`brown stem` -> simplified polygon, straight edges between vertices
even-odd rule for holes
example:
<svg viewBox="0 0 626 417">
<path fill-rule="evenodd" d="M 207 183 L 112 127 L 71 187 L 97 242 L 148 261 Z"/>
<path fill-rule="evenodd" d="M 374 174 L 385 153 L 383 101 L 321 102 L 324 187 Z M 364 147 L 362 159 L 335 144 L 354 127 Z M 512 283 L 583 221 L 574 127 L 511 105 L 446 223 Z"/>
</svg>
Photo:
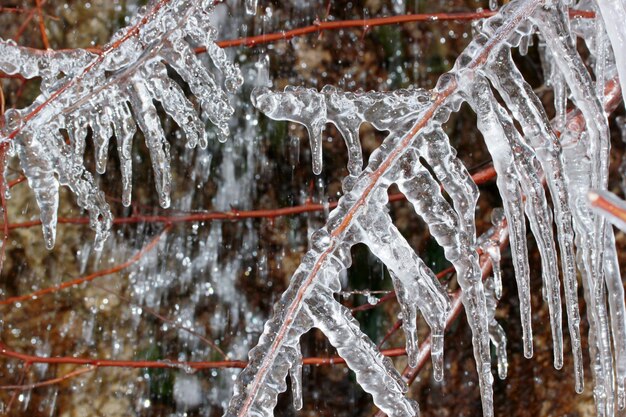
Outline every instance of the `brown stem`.
<svg viewBox="0 0 626 417">
<path fill-rule="evenodd" d="M 19 296 L 11 297 L 0 301 L 0 305 L 9 305 L 24 301 L 37 299 L 42 296 L 60 291 L 67 288 L 91 281 L 97 278 L 114 274 L 126 268 L 139 261 L 144 255 L 155 247 L 161 238 L 171 227 L 168 225 L 161 233 L 154 238 L 145 246 L 131 258 L 124 262 L 111 268 L 101 270 L 85 276 L 50 287 L 35 291 L 31 293 Z"/>
<path fill-rule="evenodd" d="M 275 209 L 240 210 L 233 210 L 221 212 L 214 212 L 198 213 L 182 215 L 134 215 L 127 217 L 122 217 L 114 218 L 112 223 L 118 225 L 122 224 L 145 223 L 161 223 L 168 224 L 213 221 L 237 221 L 245 219 L 258 218 L 272 219 L 280 217 L 310 212 L 322 211 L 328 209 L 332 209 L 337 206 L 337 202 L 332 202 L 325 204 L 306 203 L 302 205 Z M 477 185 L 483 184 L 494 178 L 496 174 L 492 166 L 481 169 L 481 170 L 472 176 Z M 89 224 L 90 219 L 86 217 L 65 218 L 61 217 L 56 221 L 60 224 L 77 224 L 84 225 Z M 41 219 L 17 223 L 12 223 L 8 225 L 8 230 L 33 227 L 41 225 Z M 389 195 L 389 202 L 405 200 L 405 196 L 399 193 Z M 23 181 L 20 177 L 19 182 Z"/>
</svg>

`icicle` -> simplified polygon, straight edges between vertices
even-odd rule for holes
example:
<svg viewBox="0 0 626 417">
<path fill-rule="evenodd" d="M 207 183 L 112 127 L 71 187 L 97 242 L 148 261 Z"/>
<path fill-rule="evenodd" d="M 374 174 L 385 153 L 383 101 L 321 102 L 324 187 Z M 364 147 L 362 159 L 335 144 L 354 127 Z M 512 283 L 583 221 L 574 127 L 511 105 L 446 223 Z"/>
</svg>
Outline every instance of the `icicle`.
<svg viewBox="0 0 626 417">
<path fill-rule="evenodd" d="M 246 12 L 248 15 L 255 15 L 256 13 L 257 5 L 257 1 L 259 0 L 245 0 L 245 4 Z"/>
<path fill-rule="evenodd" d="M 310 311 L 316 327 L 320 328 L 328 338 L 330 342 L 337 350 L 338 354 L 345 358 L 347 364 L 354 371 L 359 385 L 373 396 L 374 404 L 384 412 L 391 417 L 412 417 L 418 414 L 418 409 L 415 402 L 405 398 L 403 394 L 409 389 L 395 369 L 390 359 L 383 356 L 369 339 L 361 336 L 359 324 L 352 316 L 350 311 L 337 302 L 329 302 L 328 298 L 318 296 L 307 299 L 307 306 Z"/>
<path fill-rule="evenodd" d="M 120 160 L 120 168 L 122 179 L 122 204 L 127 207 L 130 206 L 132 191 L 132 143 L 134 135 L 136 131 L 136 125 L 132 117 L 131 112 L 126 102 L 123 102 L 113 108 L 113 111 L 115 115 L 113 125 L 117 143 L 118 156 Z"/>
<path fill-rule="evenodd" d="M 23 135 L 19 145 L 17 147 L 18 154 L 22 168 L 28 181 L 30 187 L 33 191 L 39 208 L 45 244 L 48 249 L 52 249 L 55 243 L 57 220 L 57 214 L 59 202 L 59 183 L 54 174 L 54 167 L 45 147 L 36 136 Z"/>
<path fill-rule="evenodd" d="M 165 138 L 164 133 L 158 120 L 158 116 L 156 108 L 153 103 L 148 87 L 142 80 L 136 80 L 133 84 L 136 94 L 131 101 L 131 106 L 136 116 L 137 122 L 145 137 L 147 146 L 150 153 L 154 173 L 155 183 L 161 207 L 166 208 L 170 205 L 171 178 L 170 165 L 169 144 Z"/>
<path fill-rule="evenodd" d="M 313 89 L 307 89 L 296 87 L 287 87 L 284 93 L 274 93 L 265 88 L 255 89 L 252 96 L 252 103 L 268 116 L 276 120 L 289 120 L 303 124 L 307 129 L 309 136 L 313 172 L 317 175 L 321 174 L 322 168 L 322 132 L 327 119 L 326 104 L 323 96 Z"/>
<path fill-rule="evenodd" d="M 196 58 L 194 51 L 190 48 L 188 44 L 181 39 L 173 39 L 171 46 L 163 51 L 169 65 L 187 82 L 192 93 L 199 98 L 203 110 L 209 119 L 218 129 L 218 140 L 225 141 L 229 134 L 228 122 L 234 111 L 228 102 L 228 98 L 225 92 L 219 88 L 214 78 L 208 71 Z"/>
<path fill-rule="evenodd" d="M 100 174 L 105 174 L 109 141 L 113 134 L 111 126 L 110 108 L 98 104 L 91 110 L 90 119 L 95 121 L 91 124 L 92 128 L 95 153 L 96 171 Z"/>
<path fill-rule="evenodd" d="M 193 149 L 199 142 L 202 147 L 206 147 L 207 141 L 204 123 L 201 121 L 192 105 L 186 97 L 181 87 L 168 77 L 165 65 L 156 61 L 150 63 L 141 71 L 144 76 L 151 95 L 153 99 L 159 101 L 167 114 L 171 116 L 174 120 L 185 133 L 187 140 L 187 146 Z"/>
<path fill-rule="evenodd" d="M 615 356 L 615 372 L 617 388 L 617 395 L 618 409 L 623 410 L 626 406 L 626 392 L 625 388 L 626 376 L 626 306 L 624 294 L 624 289 L 620 272 L 615 242 L 615 238 L 612 230 L 607 228 L 606 238 L 605 271 L 605 280 L 609 296 L 608 299 Z"/>
<path fill-rule="evenodd" d="M 457 279 L 462 289 L 462 300 L 465 306 L 469 324 L 472 329 L 474 352 L 479 377 L 484 416 L 489 416 L 493 414 L 493 403 L 492 381 L 487 314 L 480 269 L 475 248 L 475 236 L 462 229 L 461 233 L 454 233 L 454 220 L 441 221 L 439 212 L 445 213 L 443 202 L 436 200 L 439 194 L 437 185 L 430 177 L 426 170 L 417 163 L 413 163 L 414 173 L 404 168 L 404 175 L 409 175 L 408 181 L 399 182 L 400 188 L 409 200 L 413 202 L 417 213 L 425 219 L 433 235 L 444 248 L 446 252 L 446 256 L 453 264 L 458 273 Z M 471 193 L 464 193 L 463 199 L 467 199 L 471 203 L 460 210 L 460 214 L 464 221 L 453 215 L 452 219 L 456 218 L 457 224 L 464 224 L 468 217 L 467 211 L 473 213 L 476 195 Z M 424 135 L 424 140 L 420 134 L 415 141 L 417 148 L 421 150 L 421 139 L 428 143 L 432 143 L 446 134 L 437 126 L 433 131 Z M 447 118 L 448 109 L 444 109 L 436 118 Z M 435 199 L 428 205 L 427 200 L 423 200 L 425 195 Z M 452 198 L 461 198 L 451 191 Z M 410 159 L 410 152 L 405 157 Z"/>
<path fill-rule="evenodd" d="M 456 213 L 442 195 L 438 184 L 431 175 L 419 162 L 420 154 L 414 150 L 408 149 L 399 165 L 402 175 L 398 182 L 398 186 L 402 192 L 413 205 L 416 212 L 428 225 L 432 235 L 444 249 L 447 257 L 453 264 L 458 274 L 460 282 L 469 283 L 480 279 L 480 272 L 474 247 L 473 227 L 466 227 L 462 219 L 469 220 L 467 213 L 474 211 L 476 193 L 473 186 L 469 188 L 474 192 L 465 193 L 460 186 L 455 189 L 445 189 L 456 203 L 466 198 L 467 204 L 462 205 L 461 215 Z M 456 166 L 452 161 L 459 162 L 445 145 L 448 141 L 444 132 L 438 128 L 432 132 L 418 137 L 416 142 L 422 150 L 422 144 L 438 143 L 441 147 L 435 147 L 427 156 L 427 161 L 432 161 L 435 172 L 446 171 L 462 175 L 463 171 L 457 172 L 449 167 Z M 440 373 L 441 359 L 438 363 L 433 362 L 436 380 L 441 377 Z M 433 332 L 438 338 L 441 334 Z M 465 171 L 465 178 L 470 178 Z"/>
<path fill-rule="evenodd" d="M 416 320 L 416 312 L 418 308 L 431 329 L 431 334 L 439 341 L 443 341 L 443 333 L 445 329 L 445 322 L 449 308 L 449 299 L 432 272 L 415 253 L 394 225 L 388 214 L 380 207 L 376 211 L 381 211 L 375 217 L 368 213 L 364 213 L 358 220 L 364 240 L 374 255 L 378 257 L 387 267 L 393 280 L 402 311 L 403 321 L 403 328 L 405 333 L 407 354 L 410 366 L 417 366 L 417 362 L 419 349 L 417 341 Z M 443 347 L 438 345 L 437 354 L 432 354 L 433 367 L 436 380 L 441 380 L 443 376 Z"/>
<path fill-rule="evenodd" d="M 626 80 L 626 34 L 623 29 L 624 22 L 626 22 L 626 4 L 620 0 L 601 0 L 596 3 L 599 7 L 612 48 L 615 57 L 617 70 L 621 81 L 622 96 L 626 98 L 626 88 L 624 80 Z"/>
<path fill-rule="evenodd" d="M 288 120 L 303 124 L 309 132 L 312 153 L 313 171 L 318 175 L 321 171 L 321 146 L 322 140 L 321 133 L 326 122 L 333 123 L 344 138 L 348 152 L 348 170 L 351 175 L 350 182 L 362 171 L 363 161 L 361 146 L 358 139 L 359 126 L 366 121 L 379 130 L 396 130 L 400 131 L 402 127 L 409 128 L 411 120 L 430 103 L 431 95 L 424 90 L 411 89 L 395 91 L 391 93 L 381 93 L 377 92 L 357 93 L 343 92 L 331 86 L 325 86 L 319 93 L 315 89 L 287 86 L 283 92 L 272 92 L 267 87 L 255 88 L 251 97 L 253 104 L 269 117 L 278 120 Z"/>
<path fill-rule="evenodd" d="M 290 378 L 292 390 L 293 402 L 294 408 L 297 410 L 301 410 L 303 406 L 302 391 L 302 354 L 298 346 L 297 349 L 297 355 L 289 371 Z"/>
<path fill-rule="evenodd" d="M 425 135 L 421 135 L 415 143 L 419 155 L 424 158 L 434 172 L 436 177 L 451 198 L 455 209 L 459 216 L 460 224 L 468 240 L 467 245 L 472 247 L 475 243 L 475 209 L 478 198 L 478 188 L 464 165 L 456 156 L 456 150 L 450 145 L 450 141 L 443 129 L 438 128 Z"/>
<path fill-rule="evenodd" d="M 562 8 L 557 6 L 551 10 L 543 10 L 537 19 L 542 23 L 539 27 L 546 39 L 547 45 L 552 49 L 555 59 L 564 75 L 572 94 L 574 101 L 584 116 L 586 124 L 585 136 L 588 148 L 576 156 L 578 160 L 587 155 L 591 161 L 590 179 L 586 188 L 576 183 L 583 193 L 591 187 L 602 190 L 606 189 L 608 178 L 609 146 L 608 125 L 602 104 L 596 94 L 596 90 L 584 64 L 577 52 L 572 38 L 569 32 L 568 20 Z M 580 263 L 588 306 L 588 314 L 590 325 L 590 344 L 592 352 L 595 385 L 594 394 L 598 415 L 613 415 L 614 394 L 613 379 L 613 361 L 611 349 L 609 324 L 605 299 L 606 295 L 604 262 L 606 238 L 606 223 L 601 216 L 593 215 L 578 218 L 583 223 L 589 223 L 589 226 L 582 225 L 589 233 L 580 239 L 583 254 L 580 258 Z"/>
<path fill-rule="evenodd" d="M 559 141 L 550 127 L 549 121 L 538 98 L 523 78 L 514 64 L 508 48 L 503 48 L 498 54 L 497 59 L 487 66 L 485 74 L 502 97 L 516 119 L 521 125 L 525 135 L 524 139 L 536 152 L 535 156 L 539 160 L 551 194 L 554 208 L 554 218 L 556 218 L 557 236 L 561 253 L 561 263 L 563 271 L 569 330 L 571 341 L 576 380 L 576 390 L 581 392 L 583 385 L 583 372 L 582 351 L 579 326 L 580 318 L 578 307 L 577 281 L 575 264 L 572 216 L 569 203 L 570 198 L 564 175 L 564 164 Z M 538 239 L 544 238 L 536 235 Z"/>
<path fill-rule="evenodd" d="M 485 284 L 485 292 L 487 299 L 487 306 L 489 326 L 489 333 L 490 339 L 496 350 L 498 374 L 499 378 L 502 380 L 506 379 L 508 367 L 507 353 L 506 350 L 507 340 L 506 335 L 502 327 L 495 319 L 495 313 L 497 306 L 497 300 L 495 292 L 495 283 L 493 277 L 490 277 Z"/>
<path fill-rule="evenodd" d="M 511 248 L 520 304 L 520 311 L 523 334 L 524 355 L 528 358 L 533 355 L 531 316 L 529 274 L 528 258 L 525 235 L 526 231 L 522 205 L 522 195 L 517 174 L 514 168 L 513 156 L 505 141 L 500 139 L 505 134 L 492 119 L 495 112 L 490 109 L 492 105 L 489 89 L 483 83 L 482 87 L 471 85 L 470 102 L 478 117 L 478 125 L 483 135 L 494 162 L 494 167 L 498 175 L 497 181 L 503 203 L 509 229 Z"/>
</svg>

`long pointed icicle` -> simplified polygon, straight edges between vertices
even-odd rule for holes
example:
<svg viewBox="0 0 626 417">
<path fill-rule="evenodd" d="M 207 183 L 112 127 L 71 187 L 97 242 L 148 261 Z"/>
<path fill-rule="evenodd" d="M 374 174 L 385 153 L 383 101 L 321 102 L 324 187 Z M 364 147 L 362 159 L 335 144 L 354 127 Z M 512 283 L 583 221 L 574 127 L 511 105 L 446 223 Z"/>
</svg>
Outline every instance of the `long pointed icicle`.
<svg viewBox="0 0 626 417">
<path fill-rule="evenodd" d="M 482 131 L 482 126 L 489 127 L 485 130 L 484 135 L 493 135 L 490 139 L 486 139 L 487 143 L 498 141 L 501 136 L 505 138 L 511 151 L 520 185 L 525 196 L 525 210 L 541 255 L 542 271 L 543 280 L 546 291 L 553 337 L 554 363 L 555 368 L 560 369 L 563 363 L 563 342 L 561 322 L 561 311 L 560 284 L 558 275 L 556 250 L 552 232 L 552 217 L 548 207 L 546 198 L 538 171 L 542 171 L 536 167 L 535 152 L 524 143 L 512 120 L 505 110 L 498 105 L 486 80 L 478 77 L 474 83 L 475 89 L 485 102 L 478 106 L 479 118 L 485 118 L 484 124 L 479 122 L 479 127 Z"/>
<path fill-rule="evenodd" d="M 584 138 L 587 142 L 587 149 L 575 156 L 578 160 L 586 156 L 590 157 L 591 165 L 589 184 L 570 182 L 571 187 L 584 194 L 573 201 L 584 201 L 586 191 L 590 188 L 605 190 L 608 182 L 609 142 L 607 119 L 595 86 L 582 59 L 577 52 L 569 28 L 569 21 L 562 7 L 557 6 L 541 11 L 536 17 L 541 31 L 553 53 L 554 58 L 565 78 L 571 91 L 573 100 L 585 118 L 585 127 Z M 593 359 L 593 370 L 595 383 L 594 394 L 598 415 L 613 416 L 615 397 L 613 367 L 608 311 L 606 304 L 605 262 L 603 257 L 609 253 L 605 250 L 607 227 L 606 221 L 600 216 L 593 214 L 577 217 L 580 222 L 589 223 L 589 226 L 580 225 L 592 232 L 581 238 L 583 254 L 580 264 L 588 307 L 587 312 L 590 323 L 590 342 Z"/>
<path fill-rule="evenodd" d="M 445 322 L 449 308 L 449 300 L 445 292 L 439 284 L 434 274 L 415 253 L 394 225 L 390 217 L 384 213 L 384 207 L 373 207 L 372 209 L 381 211 L 374 221 L 366 222 L 370 217 L 367 212 L 363 214 L 363 221 L 357 220 L 363 230 L 364 240 L 372 252 L 376 256 L 386 265 L 393 279 L 403 316 L 403 328 L 405 332 L 407 343 L 407 352 L 410 366 L 416 366 L 419 352 L 417 342 L 416 319 L 416 312 L 418 308 L 431 329 L 432 357 L 435 380 L 443 379 L 443 336 L 445 328 Z"/>
<path fill-rule="evenodd" d="M 45 147 L 37 136 L 25 135 L 23 139 L 23 145 L 17 146 L 18 155 L 20 159 L 22 167 L 30 187 L 33 191 L 39 208 L 45 244 L 48 249 L 53 249 L 56 235 L 57 214 L 59 201 L 59 183 L 57 179 L 53 174 L 54 171 L 52 161 L 48 156 Z"/>
<path fill-rule="evenodd" d="M 526 231 L 523 210 L 523 200 L 512 153 L 507 143 L 500 138 L 504 135 L 499 128 L 497 122 L 488 116 L 493 113 L 489 96 L 484 96 L 489 90 L 484 88 L 473 88 L 469 85 L 468 99 L 478 117 L 478 126 L 481 130 L 494 163 L 494 167 L 497 173 L 497 183 L 503 202 L 505 214 L 508 221 L 511 248 L 520 304 L 520 313 L 522 326 L 524 353 L 527 358 L 533 356 L 530 294 L 530 276 L 526 243 Z"/>
<path fill-rule="evenodd" d="M 582 392 L 584 379 L 583 372 L 582 349 L 580 334 L 580 315 L 578 307 L 578 285 L 575 266 L 573 221 L 570 206 L 568 186 L 564 177 L 565 169 L 560 143 L 550 126 L 550 122 L 540 102 L 513 62 L 509 48 L 503 48 L 486 67 L 485 74 L 503 98 L 516 119 L 521 125 L 525 135 L 525 139 L 536 151 L 536 157 L 541 163 L 552 198 L 555 218 L 559 219 L 556 223 L 561 259 L 570 338 L 574 363 L 576 392 Z"/>
<path fill-rule="evenodd" d="M 153 103 L 148 87 L 142 80 L 137 80 L 133 86 L 137 94 L 132 97 L 131 106 L 136 114 L 142 115 L 137 121 L 141 130 L 143 131 L 150 154 L 154 173 L 155 183 L 161 207 L 166 208 L 170 206 L 171 176 L 170 163 L 169 144 L 166 139 L 164 133 L 158 120 L 157 110 Z"/>
<path fill-rule="evenodd" d="M 457 272 L 460 281 L 469 282 L 475 281 L 480 273 L 477 253 L 475 252 L 474 235 L 469 233 L 463 225 L 464 216 L 455 212 L 442 195 L 439 184 L 434 180 L 429 172 L 419 161 L 420 153 L 414 147 L 406 152 L 400 164 L 402 176 L 397 182 L 400 190 L 412 204 L 417 214 L 424 219 L 432 235 L 444 249 L 446 256 L 453 264 Z M 450 160 L 456 160 L 453 154 L 440 150 L 435 152 L 426 158 L 436 172 L 450 166 Z M 432 143 L 436 141 L 443 144 L 447 143 L 447 137 L 442 129 L 438 128 L 420 137 L 416 141 L 419 146 L 424 142 Z M 472 203 L 465 205 L 465 210 L 473 213 L 475 201 L 471 194 L 464 194 Z M 457 201 L 461 198 L 458 193 L 446 189 L 451 197 Z M 471 233 L 474 228 L 469 228 Z"/>
<path fill-rule="evenodd" d="M 359 324 L 352 316 L 350 310 L 333 300 L 332 295 L 322 296 L 327 291 L 321 290 L 316 296 L 309 298 L 306 302 L 315 326 L 324 332 L 332 345 L 336 348 L 339 355 L 343 357 L 350 368 L 355 372 L 357 381 L 364 390 L 372 393 L 374 404 L 390 416 L 405 417 L 412 417 L 418 413 L 416 402 L 403 398 L 408 387 L 394 368 L 390 359 L 382 355 L 371 341 L 361 333 Z"/>
</svg>

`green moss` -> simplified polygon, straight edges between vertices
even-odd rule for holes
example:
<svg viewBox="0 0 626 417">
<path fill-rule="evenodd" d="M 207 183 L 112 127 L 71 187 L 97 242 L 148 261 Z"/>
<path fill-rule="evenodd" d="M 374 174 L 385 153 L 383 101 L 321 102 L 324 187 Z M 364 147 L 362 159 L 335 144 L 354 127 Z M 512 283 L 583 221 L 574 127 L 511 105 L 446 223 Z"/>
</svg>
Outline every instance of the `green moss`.
<svg viewBox="0 0 626 417">
<path fill-rule="evenodd" d="M 174 373 L 169 369 L 145 368 L 143 373 L 148 375 L 149 381 L 149 392 L 150 400 L 152 403 L 173 404 Z M 158 345 L 153 345 L 138 353 L 138 359 L 140 360 L 155 361 L 164 359 L 161 350 Z"/>
</svg>

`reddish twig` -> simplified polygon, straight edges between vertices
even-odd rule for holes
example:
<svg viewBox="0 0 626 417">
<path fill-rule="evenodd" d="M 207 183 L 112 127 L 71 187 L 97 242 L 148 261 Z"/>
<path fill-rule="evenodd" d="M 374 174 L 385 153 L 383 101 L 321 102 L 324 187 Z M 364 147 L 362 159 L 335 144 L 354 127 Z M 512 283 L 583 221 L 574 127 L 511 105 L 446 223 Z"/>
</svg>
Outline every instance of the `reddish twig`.
<svg viewBox="0 0 626 417">
<path fill-rule="evenodd" d="M 241 46 L 252 46 L 284 40 L 288 40 L 297 37 L 313 33 L 317 33 L 325 31 L 352 28 L 362 28 L 366 30 L 372 27 L 404 23 L 425 22 L 458 21 L 468 21 L 486 18 L 493 16 L 497 11 L 486 11 L 471 12 L 411 14 L 378 18 L 316 22 L 311 25 L 287 31 L 235 39 L 218 41 L 217 45 L 223 48 Z M 590 11 L 578 10 L 570 10 L 570 17 L 595 18 L 595 13 Z M 205 52 L 207 48 L 197 48 L 195 52 L 200 53 Z"/>
<path fill-rule="evenodd" d="M 209 369 L 239 368 L 242 369 L 246 367 L 248 361 L 238 360 L 206 361 L 187 361 L 167 360 L 169 359 L 155 361 L 145 360 L 118 360 L 83 358 L 71 356 L 47 357 L 20 353 L 12 350 L 0 341 L 0 356 L 15 359 L 28 364 L 44 363 L 45 364 L 69 364 L 91 366 L 98 368 L 110 367 L 111 368 L 140 368 L 163 369 L 174 369 L 193 370 L 197 371 Z M 340 364 L 345 364 L 345 360 L 339 356 L 332 356 L 330 357 L 308 357 L 303 359 L 303 365 L 328 366 Z M 380 351 L 384 356 L 391 357 L 406 356 L 406 348 L 391 348 Z"/>
<path fill-rule="evenodd" d="M 22 175 L 17 178 L 13 180 L 8 182 L 8 187 L 10 188 L 14 187 L 14 186 L 26 181 L 27 180 L 25 176 L 23 175 Z"/>
<path fill-rule="evenodd" d="M 33 389 L 45 386 L 54 385 L 73 378 L 80 375 L 93 371 L 97 368 L 95 367 L 87 367 L 70 372 L 60 377 L 55 378 L 35 383 L 23 385 L 6 385 L 0 386 L 0 390 L 20 390 L 20 391 Z"/>
<path fill-rule="evenodd" d="M 22 35 L 26 29 L 28 25 L 34 17 L 37 12 L 36 8 L 29 10 L 26 17 L 18 29 L 16 33 L 13 37 L 13 39 L 17 42 Z M 40 4 L 42 6 L 47 3 L 47 0 L 42 0 Z"/>
<path fill-rule="evenodd" d="M 397 331 L 401 328 L 402 324 L 402 319 L 398 319 L 394 324 L 391 329 L 389 329 L 381 341 L 378 344 L 376 349 L 381 350 L 381 348 L 390 337 Z"/>
<path fill-rule="evenodd" d="M 214 212 L 196 213 L 184 215 L 134 215 L 127 217 L 114 218 L 112 223 L 116 225 L 124 224 L 143 223 L 161 223 L 168 224 L 213 221 L 238 221 L 238 220 L 259 218 L 270 219 L 309 212 L 321 211 L 335 208 L 338 202 L 331 202 L 327 204 L 306 203 L 302 205 L 275 209 L 239 210 L 233 210 L 222 212 Z M 491 165 L 481 170 L 472 176 L 476 184 L 482 184 L 496 177 L 495 171 Z M 61 217 L 56 221 L 60 224 L 71 224 L 82 225 L 89 224 L 90 220 L 88 217 L 65 218 Z M 33 227 L 41 225 L 41 220 L 33 220 L 29 221 L 9 224 L 8 229 L 10 230 Z M 389 202 L 405 200 L 405 196 L 399 193 L 389 195 Z"/>
<path fill-rule="evenodd" d="M 42 0 L 36 0 L 36 8 L 38 16 L 39 23 L 39 27 L 41 34 L 43 44 L 45 49 L 50 49 L 50 46 L 48 38 L 46 31 L 43 11 L 42 10 Z"/>
<path fill-rule="evenodd" d="M 132 257 L 128 260 L 120 264 L 108 269 L 98 271 L 83 277 L 82 277 L 50 287 L 46 288 L 24 295 L 12 297 L 2 300 L 0 300 L 0 305 L 8 305 L 24 301 L 36 299 L 44 295 L 54 293 L 64 289 L 88 282 L 100 277 L 111 275 L 125 269 L 140 260 L 144 255 L 155 247 L 163 235 L 168 232 L 171 226 L 167 226 L 164 230 Z"/>
<path fill-rule="evenodd" d="M 91 284 L 95 287 L 115 296 L 130 305 L 137 306 L 142 310 L 155 317 L 163 322 L 170 324 L 176 329 L 184 331 L 198 338 L 220 354 L 224 359 L 228 359 L 226 353 L 213 342 L 195 330 L 179 324 L 174 320 L 164 316 L 155 310 L 147 306 L 134 303 L 131 299 L 119 293 L 97 284 Z"/>
</svg>

